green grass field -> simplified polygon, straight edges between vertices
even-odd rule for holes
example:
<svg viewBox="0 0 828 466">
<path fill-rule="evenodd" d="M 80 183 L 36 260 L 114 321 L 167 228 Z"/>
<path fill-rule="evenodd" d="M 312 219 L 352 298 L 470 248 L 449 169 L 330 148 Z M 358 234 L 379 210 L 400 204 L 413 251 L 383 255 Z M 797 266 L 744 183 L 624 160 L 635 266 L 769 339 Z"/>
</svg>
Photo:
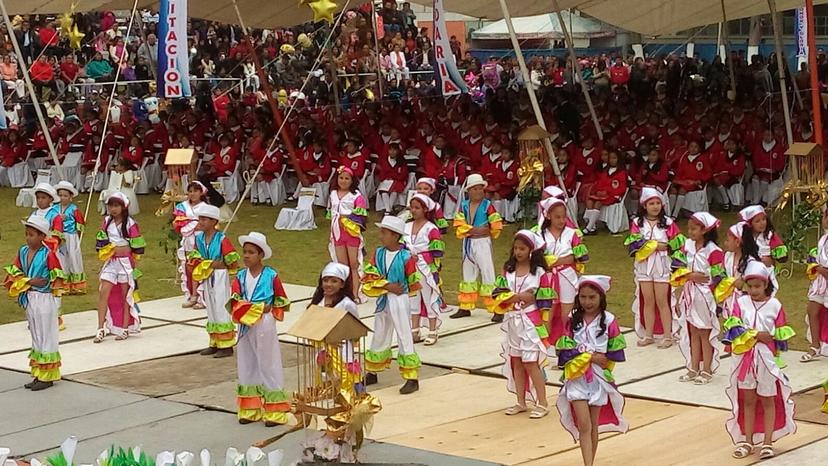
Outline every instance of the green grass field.
<svg viewBox="0 0 828 466">
<path fill-rule="evenodd" d="M 277 208 L 245 204 L 228 232 L 234 243 L 239 235 L 255 230 L 267 234 L 275 255 L 268 263 L 278 269 L 284 282 L 314 286 L 317 282 L 318 274 L 329 259 L 327 250 L 328 224 L 321 211 L 317 211 L 317 230 L 305 232 L 286 232 L 273 229 L 278 212 Z M 159 204 L 158 195 L 138 196 L 142 211 L 136 218 L 147 241 L 146 253 L 138 265 L 145 274 L 139 283 L 142 301 L 180 295 L 172 252 L 166 254 L 161 243 L 166 234 L 163 224 L 169 219 L 156 217 L 154 213 Z M 587 273 L 612 275 L 614 287 L 609 296 L 609 307 L 620 319 L 623 325 L 632 326 L 630 307 L 633 298 L 632 259 L 628 257 L 623 243 L 624 235 L 614 237 L 603 230 L 599 235 L 586 238 L 591 260 L 587 266 Z M 785 306 L 789 321 L 798 334 L 793 343 L 793 348 L 806 349 L 804 318 L 808 283 L 802 265 L 794 265 L 792 278 L 780 278 L 781 290 L 778 296 Z M 7 219 L 0 223 L 0 256 L 5 264 L 11 262 L 18 247 L 23 244 L 23 228 L 19 220 L 26 218 L 32 209 L 15 207 L 14 202 L 18 191 L 4 187 L 0 191 L 0 218 Z M 66 296 L 63 301 L 63 313 L 69 313 L 93 309 L 96 301 L 97 278 L 100 268 L 94 249 L 94 233 L 100 225 L 101 217 L 95 210 L 95 202 L 88 220 L 89 227 L 82 244 L 90 292 L 83 296 Z M 446 239 L 446 250 L 443 273 L 446 297 L 449 303 L 456 303 L 456 291 L 460 276 L 460 242 L 450 233 Z M 12 299 L 4 294 L 0 299 L 0 324 L 25 319 L 23 312 Z M 508 257 L 511 236 L 520 226 L 509 225 L 495 245 L 495 265 L 502 264 Z M 382 216 L 373 213 L 366 236 L 369 249 L 378 245 L 377 230 L 372 224 Z M 735 214 L 722 214 L 722 233 L 734 222 Z M 81 209 L 85 207 L 86 197 L 82 195 L 76 200 Z M 816 241 L 816 232 L 809 239 Z"/>
</svg>

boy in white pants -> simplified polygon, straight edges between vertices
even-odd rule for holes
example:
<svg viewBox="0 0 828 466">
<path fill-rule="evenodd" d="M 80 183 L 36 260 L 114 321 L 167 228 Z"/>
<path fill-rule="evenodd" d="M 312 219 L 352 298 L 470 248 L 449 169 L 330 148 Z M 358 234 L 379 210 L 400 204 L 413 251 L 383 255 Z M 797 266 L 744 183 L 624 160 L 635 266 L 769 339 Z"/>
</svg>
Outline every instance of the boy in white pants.
<svg viewBox="0 0 828 466">
<path fill-rule="evenodd" d="M 414 348 L 411 326 L 409 306 L 409 295 L 418 290 L 420 277 L 416 263 L 416 257 L 406 249 L 402 249 L 400 240 L 405 235 L 405 223 L 400 217 L 386 216 L 381 223 L 376 224 L 380 229 L 380 239 L 382 244 L 363 266 L 364 272 L 362 291 L 369 297 L 378 297 L 374 323 L 374 332 L 369 350 L 365 352 L 366 370 L 365 385 L 377 384 L 377 373 L 386 370 L 390 365 L 392 354 L 391 350 L 393 334 L 396 333 L 398 344 L 397 362 L 401 375 L 407 381 L 400 389 L 400 394 L 409 394 L 419 390 L 418 377 L 421 361 Z"/>
<path fill-rule="evenodd" d="M 480 174 L 472 174 L 467 178 L 465 189 L 468 195 L 468 199 L 463 200 L 453 222 L 457 238 L 463 240 L 463 259 L 462 263 L 463 279 L 460 284 L 458 298 L 460 309 L 449 317 L 453 319 L 471 316 L 471 310 L 475 308 L 479 297 L 482 297 L 486 308 L 490 307 L 496 276 L 492 256 L 492 239 L 498 239 L 503 227 L 502 218 L 493 205 L 485 196 L 485 190 L 487 183 Z M 500 314 L 493 314 L 492 322 L 501 322 L 504 317 Z"/>
</svg>

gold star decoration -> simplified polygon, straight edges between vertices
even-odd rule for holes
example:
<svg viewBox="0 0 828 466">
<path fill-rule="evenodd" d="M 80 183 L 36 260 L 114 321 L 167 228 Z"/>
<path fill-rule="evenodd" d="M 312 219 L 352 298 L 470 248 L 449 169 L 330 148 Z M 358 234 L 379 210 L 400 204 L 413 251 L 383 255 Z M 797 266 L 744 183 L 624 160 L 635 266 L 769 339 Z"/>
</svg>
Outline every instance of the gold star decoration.
<svg viewBox="0 0 828 466">
<path fill-rule="evenodd" d="M 329 0 L 305 0 L 307 5 L 310 7 L 314 15 L 314 22 L 325 21 L 333 24 L 333 14 L 337 8 L 336 2 Z"/>
<path fill-rule="evenodd" d="M 85 34 L 80 32 L 76 24 L 74 24 L 72 31 L 68 35 L 70 46 L 72 49 L 79 50 L 81 47 L 81 42 L 85 35 Z"/>
<path fill-rule="evenodd" d="M 67 12 L 62 14 L 59 18 L 60 28 L 60 33 L 64 36 L 68 36 L 71 32 L 74 21 L 71 13 Z"/>
</svg>

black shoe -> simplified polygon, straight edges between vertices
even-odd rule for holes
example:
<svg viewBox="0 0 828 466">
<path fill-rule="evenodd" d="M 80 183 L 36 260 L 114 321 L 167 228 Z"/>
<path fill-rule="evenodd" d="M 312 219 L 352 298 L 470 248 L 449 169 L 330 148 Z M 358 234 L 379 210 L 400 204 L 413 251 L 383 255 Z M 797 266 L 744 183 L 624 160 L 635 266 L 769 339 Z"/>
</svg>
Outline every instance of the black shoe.
<svg viewBox="0 0 828 466">
<path fill-rule="evenodd" d="M 200 352 L 199 354 L 203 356 L 208 356 L 217 353 L 218 349 L 219 348 L 213 347 L 208 347 Z"/>
<path fill-rule="evenodd" d="M 233 356 L 234 352 L 233 347 L 229 348 L 218 349 L 213 356 L 213 358 L 224 358 Z"/>
<path fill-rule="evenodd" d="M 400 388 L 399 393 L 404 395 L 413 393 L 419 390 L 419 385 L 418 380 L 407 380 L 405 384 Z"/>
<path fill-rule="evenodd" d="M 378 383 L 378 378 L 376 373 L 367 372 L 364 379 L 364 384 L 367 385 L 374 385 Z"/>
<path fill-rule="evenodd" d="M 491 320 L 491 322 L 498 323 L 502 323 L 504 319 L 504 315 L 495 313 L 492 317 Z"/>
<path fill-rule="evenodd" d="M 471 316 L 471 312 L 467 310 L 458 309 L 455 313 L 449 316 L 450 319 L 455 319 L 469 317 Z"/>
<path fill-rule="evenodd" d="M 33 391 L 39 391 L 47 389 L 53 386 L 53 382 L 46 382 L 38 380 L 34 382 L 34 383 L 30 389 Z"/>
<path fill-rule="evenodd" d="M 264 423 L 265 427 L 276 427 L 282 425 L 278 423 L 270 421 L 267 421 Z"/>
<path fill-rule="evenodd" d="M 242 425 L 246 425 L 255 422 L 255 421 L 248 419 L 238 419 L 238 423 Z"/>
<path fill-rule="evenodd" d="M 33 378 L 29 383 L 24 384 L 24 388 L 26 389 L 30 389 L 36 384 L 38 380 L 37 378 Z"/>
</svg>

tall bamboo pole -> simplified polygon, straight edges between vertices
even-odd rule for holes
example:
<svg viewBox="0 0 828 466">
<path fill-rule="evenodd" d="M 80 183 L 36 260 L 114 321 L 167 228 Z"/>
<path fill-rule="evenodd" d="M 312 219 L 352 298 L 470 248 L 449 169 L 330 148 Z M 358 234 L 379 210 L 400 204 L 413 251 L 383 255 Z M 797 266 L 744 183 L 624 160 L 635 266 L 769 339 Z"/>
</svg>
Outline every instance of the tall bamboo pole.
<svg viewBox="0 0 828 466">
<path fill-rule="evenodd" d="M 722 20 L 722 38 L 725 46 L 727 57 L 723 57 L 725 61 L 724 62 L 728 69 L 729 73 L 731 88 L 731 93 L 729 97 L 731 101 L 735 101 L 736 97 L 735 63 L 732 60 L 730 43 L 729 39 L 728 24 L 724 0 L 721 0 Z"/>
<path fill-rule="evenodd" d="M 793 137 L 790 113 L 785 75 L 785 66 L 783 60 L 782 32 L 776 8 L 775 0 L 768 0 L 773 26 L 777 61 L 777 69 L 779 76 L 780 87 L 787 139 L 789 147 L 793 142 Z"/>
<path fill-rule="evenodd" d="M 807 29 L 808 43 L 808 56 L 811 93 L 813 116 L 813 130 L 816 143 L 823 146 L 822 117 L 822 104 L 820 88 L 820 84 L 818 80 L 816 53 L 815 24 L 814 7 L 813 0 L 806 0 Z"/>
</svg>

